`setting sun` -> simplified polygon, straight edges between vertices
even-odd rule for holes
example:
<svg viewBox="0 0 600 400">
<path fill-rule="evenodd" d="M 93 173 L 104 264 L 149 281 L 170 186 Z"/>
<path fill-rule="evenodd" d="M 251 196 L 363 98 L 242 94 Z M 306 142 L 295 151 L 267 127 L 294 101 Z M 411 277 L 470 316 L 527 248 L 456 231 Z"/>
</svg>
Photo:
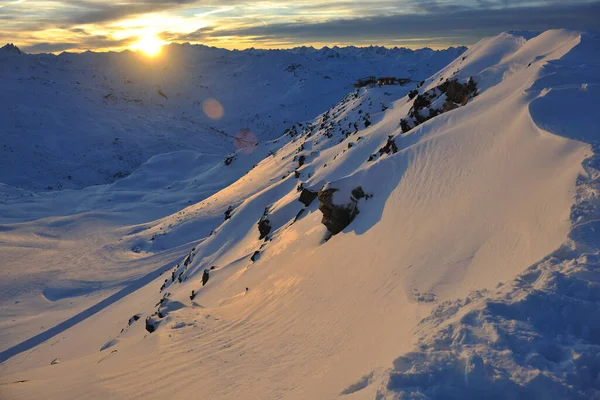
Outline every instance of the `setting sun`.
<svg viewBox="0 0 600 400">
<path fill-rule="evenodd" d="M 151 57 L 155 56 L 160 53 L 163 43 L 162 41 L 157 38 L 153 35 L 144 36 L 140 37 L 139 41 L 134 45 L 134 49 L 138 50 L 142 52 L 146 55 Z"/>
</svg>

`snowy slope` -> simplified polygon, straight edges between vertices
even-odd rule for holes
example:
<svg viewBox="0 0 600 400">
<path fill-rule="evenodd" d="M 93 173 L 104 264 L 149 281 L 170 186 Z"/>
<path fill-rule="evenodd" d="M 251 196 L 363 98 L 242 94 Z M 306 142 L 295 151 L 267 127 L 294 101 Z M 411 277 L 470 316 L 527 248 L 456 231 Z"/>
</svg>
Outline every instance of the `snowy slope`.
<svg viewBox="0 0 600 400">
<path fill-rule="evenodd" d="M 126 187 L 104 186 L 112 204 L 89 203 L 88 213 L 0 225 L 1 251 L 11 266 L 0 284 L 2 325 L 1 393 L 9 398 L 157 398 L 265 399 L 348 398 L 458 398 L 481 397 L 592 398 L 598 395 L 595 318 L 598 240 L 594 232 L 597 208 L 594 105 L 598 105 L 598 36 L 568 31 L 549 31 L 541 34 L 507 33 L 479 42 L 409 95 L 409 87 L 389 86 L 363 88 L 350 92 L 342 101 L 312 121 L 296 125 L 275 141 L 259 143 L 252 155 L 240 150 L 230 164 L 205 176 L 248 166 L 248 173 L 228 186 L 174 213 L 143 223 L 143 212 L 125 209 L 129 203 L 158 208 L 151 198 L 127 199 Z M 134 188 L 152 177 L 169 176 L 168 164 L 177 159 L 168 155 L 129 177 Z M 333 237 L 320 221 L 331 210 L 352 213 L 353 220 Z M 16 200 L 8 205 L 25 217 L 49 200 L 38 194 L 25 206 Z M 187 174 L 179 194 L 194 191 L 193 179 L 207 172 L 200 170 Z M 305 188 L 321 192 L 308 206 L 298 200 Z M 65 190 L 57 208 L 77 194 Z"/>
<path fill-rule="evenodd" d="M 295 49 L 280 51 L 247 50 L 231 51 L 203 46 L 174 44 L 165 48 L 159 57 L 152 59 L 127 51 L 120 53 L 46 54 L 30 55 L 17 53 L 7 46 L 0 51 L 0 101 L 4 106 L 0 112 L 0 131 L 2 138 L 0 149 L 0 182 L 22 188 L 35 190 L 78 189 L 92 185 L 110 183 L 133 172 L 153 155 L 191 149 L 206 156 L 224 156 L 236 149 L 235 138 L 243 131 L 250 130 L 257 141 L 277 138 L 290 124 L 310 119 L 334 104 L 347 93 L 358 78 L 370 75 L 391 75 L 419 81 L 443 67 L 466 49 L 452 48 L 444 51 L 372 48 Z"/>
</svg>

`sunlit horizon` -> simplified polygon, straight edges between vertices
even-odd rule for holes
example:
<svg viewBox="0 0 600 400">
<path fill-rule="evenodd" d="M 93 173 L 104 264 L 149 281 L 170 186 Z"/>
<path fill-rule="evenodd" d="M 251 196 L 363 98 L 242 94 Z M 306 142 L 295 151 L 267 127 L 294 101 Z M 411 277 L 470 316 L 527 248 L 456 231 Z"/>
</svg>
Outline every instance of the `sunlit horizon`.
<svg viewBox="0 0 600 400">
<path fill-rule="evenodd" d="M 231 0 L 222 5 L 191 0 L 181 1 L 133 0 L 122 2 L 107 2 L 95 0 L 76 2 L 65 0 L 0 0 L 0 42 L 15 44 L 27 53 L 45 53 L 135 50 L 153 57 L 159 54 L 161 46 L 172 43 L 202 44 L 227 49 L 284 49 L 303 46 L 321 47 L 372 46 L 444 49 L 452 46 L 471 45 L 483 37 L 510 30 L 542 30 L 556 28 L 583 29 L 600 29 L 600 1 L 574 0 L 568 4 L 547 0 L 527 0 L 519 2 L 463 0 L 450 2 L 446 0 L 368 0 L 350 3 L 344 0 L 335 0 L 327 2 L 312 0 L 293 2 L 287 0 L 250 3 L 238 0 Z"/>
<path fill-rule="evenodd" d="M 153 57 L 157 56 L 161 51 L 164 43 L 160 40 L 153 34 L 147 34 L 139 37 L 138 41 L 133 44 L 131 48 L 132 50 L 139 51 L 146 55 L 146 56 Z"/>
</svg>

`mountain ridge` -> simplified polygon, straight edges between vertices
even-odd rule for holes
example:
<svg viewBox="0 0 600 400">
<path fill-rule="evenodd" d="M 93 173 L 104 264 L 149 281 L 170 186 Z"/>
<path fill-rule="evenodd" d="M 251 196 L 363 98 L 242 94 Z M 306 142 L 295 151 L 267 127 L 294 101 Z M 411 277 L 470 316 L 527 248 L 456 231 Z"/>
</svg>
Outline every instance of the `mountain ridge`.
<svg viewBox="0 0 600 400">
<path fill-rule="evenodd" d="M 522 396 L 585 398 L 598 393 L 597 372 L 594 310 L 599 282 L 593 271 L 597 266 L 598 172 L 592 106 L 598 103 L 597 35 L 555 29 L 534 36 L 506 33 L 483 40 L 413 87 L 375 85 L 354 89 L 318 117 L 288 126 L 283 135 L 237 151 L 213 169 L 198 169 L 194 151 L 163 153 L 131 176 L 96 190 L 107 195 L 83 213 L 1 225 L 0 242 L 11 244 L 2 251 L 26 267 L 11 270 L 0 293 L 19 293 L 25 286 L 32 294 L 1 298 L 6 315 L 21 316 L 10 330 L 40 334 L 32 345 L 14 340 L 2 353 L 3 390 L 13 398 L 30 398 L 43 389 L 48 397 L 70 399 L 86 393 L 93 398 L 134 398 L 192 397 L 203 393 L 214 398 L 443 398 Z M 198 189 L 188 183 L 196 177 L 214 177 L 232 171 L 231 183 L 182 208 L 142 222 L 132 218 L 148 216 L 151 201 L 178 202 Z M 184 176 L 169 197 L 141 198 L 135 191 L 155 193 L 151 180 L 170 179 L 181 171 Z M 67 329 L 38 333 L 36 326 L 73 313 L 71 301 L 85 318 Z M 31 200 L 32 211 L 46 206 L 41 196 Z M 327 219 L 344 220 L 342 229 L 329 228 Z M 65 190 L 55 195 L 61 204 L 74 195 Z M 420 123 L 405 130 L 401 121 L 411 117 Z M 16 213 L 24 200 L 17 199 L 7 205 Z M 353 218 L 339 218 L 347 210 Z M 565 111 L 573 118 L 558 118 Z"/>
</svg>

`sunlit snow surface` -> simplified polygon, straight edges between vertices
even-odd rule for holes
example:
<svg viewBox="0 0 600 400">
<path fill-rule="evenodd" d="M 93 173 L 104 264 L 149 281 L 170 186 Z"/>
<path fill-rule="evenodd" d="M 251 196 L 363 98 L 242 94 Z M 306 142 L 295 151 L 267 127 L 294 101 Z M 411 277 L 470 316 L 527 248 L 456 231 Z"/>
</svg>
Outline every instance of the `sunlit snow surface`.
<svg viewBox="0 0 600 400">
<path fill-rule="evenodd" d="M 406 94 L 412 87 L 386 86 L 352 90 L 327 112 L 301 122 L 278 139 L 261 137 L 253 152 L 239 150 L 227 166 L 220 154 L 213 159 L 186 148 L 155 156 L 126 178 L 109 185 L 41 194 L 7 186 L 0 216 L 1 300 L 0 394 L 6 398 L 105 399 L 209 398 L 216 399 L 549 398 L 594 398 L 600 393 L 598 351 L 598 235 L 598 166 L 594 144 L 598 123 L 599 37 L 570 31 L 550 31 L 537 35 L 514 33 L 484 39 L 427 80 L 419 91 L 431 90 L 447 79 L 476 80 L 480 93 L 466 105 L 432 119 L 404 134 L 399 124 L 413 106 Z M 342 204 L 359 185 L 370 198 L 357 200 L 359 214 L 345 230 L 328 240 L 317 199 L 305 209 L 298 200 L 300 186 L 317 190 L 326 185 L 339 189 L 334 200 Z M 266 240 L 260 240 L 257 223 L 267 217 L 272 228 Z M 394 154 L 379 152 L 391 135 L 399 150 Z M 158 311 L 154 333 L 145 329 L 145 318 Z M 210 279 L 202 286 L 203 271 L 209 270 Z"/>
</svg>

